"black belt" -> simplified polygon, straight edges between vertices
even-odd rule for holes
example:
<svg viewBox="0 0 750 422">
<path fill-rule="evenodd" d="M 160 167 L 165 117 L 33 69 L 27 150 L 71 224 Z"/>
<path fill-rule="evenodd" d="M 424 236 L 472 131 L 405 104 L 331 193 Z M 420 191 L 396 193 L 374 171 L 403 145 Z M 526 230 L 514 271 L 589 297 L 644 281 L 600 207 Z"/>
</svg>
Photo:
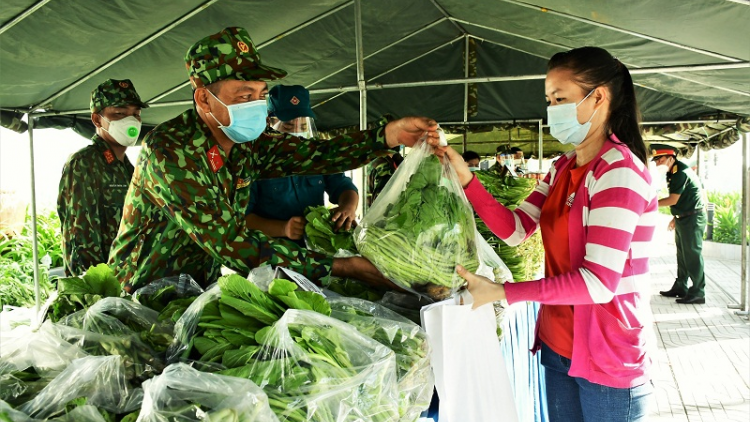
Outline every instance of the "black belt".
<svg viewBox="0 0 750 422">
<path fill-rule="evenodd" d="M 703 212 L 703 209 L 696 209 L 685 213 L 678 215 L 673 216 L 677 219 L 683 218 L 697 214 Z"/>
</svg>

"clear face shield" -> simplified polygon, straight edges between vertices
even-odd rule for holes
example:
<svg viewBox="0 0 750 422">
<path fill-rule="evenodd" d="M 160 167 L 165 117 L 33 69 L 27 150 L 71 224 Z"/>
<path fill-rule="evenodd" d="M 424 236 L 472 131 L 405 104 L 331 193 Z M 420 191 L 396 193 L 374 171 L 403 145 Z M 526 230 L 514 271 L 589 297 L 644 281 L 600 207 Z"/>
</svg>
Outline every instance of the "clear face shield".
<svg viewBox="0 0 750 422">
<path fill-rule="evenodd" d="M 295 136 L 309 139 L 316 138 L 318 133 L 314 123 L 314 119 L 310 117 L 300 117 L 287 121 L 281 121 L 273 116 L 271 119 L 271 127 L 276 131 L 289 134 Z"/>
</svg>

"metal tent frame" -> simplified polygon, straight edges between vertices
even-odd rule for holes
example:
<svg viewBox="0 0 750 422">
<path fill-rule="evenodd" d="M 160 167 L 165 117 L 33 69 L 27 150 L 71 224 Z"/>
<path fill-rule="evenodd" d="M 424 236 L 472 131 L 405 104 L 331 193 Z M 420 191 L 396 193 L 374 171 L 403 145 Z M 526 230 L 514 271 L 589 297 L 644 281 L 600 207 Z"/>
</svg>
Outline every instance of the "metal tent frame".
<svg viewBox="0 0 750 422">
<path fill-rule="evenodd" d="M 362 22 L 362 0 L 351 0 L 333 8 L 292 29 L 283 32 L 256 47 L 262 49 L 285 37 L 352 6 L 355 20 L 355 45 L 356 57 L 352 63 L 309 84 L 311 94 L 333 94 L 312 107 L 318 107 L 346 93 L 359 92 L 359 128 L 367 128 L 367 91 L 446 85 L 463 85 L 464 98 L 463 121 L 445 123 L 465 125 L 476 125 L 506 123 L 510 121 L 468 121 L 469 84 L 473 84 L 536 80 L 544 80 L 545 74 L 510 76 L 469 77 L 469 66 L 468 47 L 470 39 L 484 41 L 527 54 L 539 56 L 531 52 L 469 34 L 465 27 L 479 28 L 562 49 L 569 49 L 562 45 L 452 17 L 436 0 L 429 0 L 439 10 L 442 17 L 365 56 L 363 45 Z M 180 24 L 197 15 L 220 0 L 208 0 L 165 26 L 161 29 L 42 101 L 38 102 L 27 110 L 3 109 L 27 114 L 31 168 L 32 226 L 36 307 L 40 308 L 40 297 L 34 162 L 34 117 L 88 113 L 87 109 L 60 111 L 40 111 L 49 103 L 82 84 Z M 681 66 L 640 67 L 626 63 L 631 70 L 631 74 L 657 74 L 701 85 L 707 84 L 683 75 L 695 72 L 750 68 L 750 62 L 591 20 L 565 13 L 541 8 L 542 12 L 610 30 L 718 59 L 717 63 Z M 400 83 L 379 83 L 375 81 L 383 76 L 447 46 L 463 40 L 464 44 L 464 77 Z M 407 40 L 444 22 L 449 22 L 459 30 L 461 35 L 423 53 L 369 79 L 365 79 L 365 60 L 392 48 Z M 748 210 L 750 206 L 750 173 L 748 165 L 748 146 L 750 134 L 744 134 L 743 141 L 742 273 L 742 291 L 738 313 L 748 314 L 747 228 L 750 223 Z M 352 67 L 356 66 L 356 85 L 315 89 L 314 86 Z M 147 102 L 151 107 L 184 106 L 192 105 L 192 101 L 160 101 L 188 85 L 187 81 L 150 98 Z M 52 0 L 40 0 L 0 28 L 0 36 L 47 4 Z M 503 2 L 526 8 L 541 10 L 538 6 L 515 0 L 500 0 Z M 539 125 L 539 152 L 543 150 L 543 120 L 531 120 Z M 699 122 L 705 121 L 661 121 L 642 123 L 648 125 Z M 711 87 L 744 96 L 750 97 L 750 93 L 723 87 Z M 727 0 L 746 5 L 745 0 Z"/>
</svg>

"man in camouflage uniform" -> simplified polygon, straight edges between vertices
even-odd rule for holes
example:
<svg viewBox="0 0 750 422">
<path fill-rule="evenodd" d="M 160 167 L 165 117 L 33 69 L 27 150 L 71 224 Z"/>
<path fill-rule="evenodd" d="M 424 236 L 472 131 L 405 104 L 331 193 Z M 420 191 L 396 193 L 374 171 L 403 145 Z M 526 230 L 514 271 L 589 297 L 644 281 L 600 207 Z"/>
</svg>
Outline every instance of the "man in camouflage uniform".
<svg viewBox="0 0 750 422">
<path fill-rule="evenodd" d="M 702 243 L 707 221 L 704 210 L 705 202 L 702 189 L 702 185 L 698 177 L 689 166 L 676 159 L 677 150 L 669 145 L 657 144 L 651 144 L 652 160 L 665 172 L 669 191 L 669 196 L 658 200 L 659 207 L 669 206 L 673 218 L 669 224 L 669 229 L 675 231 L 675 241 L 677 253 L 677 276 L 670 290 L 660 292 L 661 296 L 672 297 L 678 297 L 675 302 L 686 304 L 705 304 L 705 284 L 704 261 L 702 255 Z M 692 279 L 692 286 L 688 288 L 688 278 Z"/>
<path fill-rule="evenodd" d="M 125 205 L 122 222 L 109 259 L 126 290 L 131 291 L 157 279 L 181 273 L 191 274 L 203 287 L 216 280 L 223 265 L 245 274 L 259 265 L 279 265 L 291 268 L 315 281 L 326 275 L 351 276 L 376 284 L 392 285 L 365 259 L 360 257 L 336 259 L 306 250 L 289 241 L 273 239 L 246 226 L 246 211 L 250 198 L 250 184 L 254 180 L 300 174 L 331 174 L 362 166 L 375 157 L 384 155 L 399 143 L 413 145 L 426 131 L 431 138 L 437 138 L 435 121 L 424 118 L 405 118 L 375 129 L 343 135 L 324 142 L 302 139 L 286 134 L 265 134 L 267 81 L 285 77 L 284 71 L 263 65 L 255 47 L 246 30 L 239 28 L 228 28 L 197 42 L 187 51 L 186 62 L 194 93 L 195 108 L 156 127 L 145 139 Z"/>
<path fill-rule="evenodd" d="M 148 107 L 140 98 L 130 80 L 115 80 L 109 79 L 92 91 L 90 105 L 92 121 L 96 127 L 96 135 L 92 138 L 93 144 L 74 153 L 65 164 L 60 184 L 57 206 L 61 224 L 63 247 L 63 258 L 66 271 L 69 275 L 81 275 L 91 266 L 107 262 L 113 240 L 118 231 L 125 197 L 134 169 L 125 154 L 126 148 L 137 141 L 140 130 L 140 109 Z"/>
</svg>

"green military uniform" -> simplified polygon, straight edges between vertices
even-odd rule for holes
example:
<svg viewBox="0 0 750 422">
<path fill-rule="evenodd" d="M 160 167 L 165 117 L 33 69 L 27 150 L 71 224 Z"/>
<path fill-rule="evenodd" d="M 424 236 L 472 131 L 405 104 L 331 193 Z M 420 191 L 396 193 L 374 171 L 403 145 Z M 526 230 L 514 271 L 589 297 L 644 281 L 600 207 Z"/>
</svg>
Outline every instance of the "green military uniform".
<svg viewBox="0 0 750 422">
<path fill-rule="evenodd" d="M 701 253 L 703 237 L 706 226 L 706 217 L 701 192 L 701 183 L 695 172 L 682 162 L 676 161 L 666 175 L 670 194 L 679 194 L 680 198 L 676 204 L 670 207 L 671 214 L 675 217 L 675 241 L 677 249 L 677 277 L 674 284 L 675 289 L 687 291 L 687 297 L 705 297 L 705 287 L 704 261 Z M 688 277 L 694 282 L 688 290 L 687 286 Z"/>
<path fill-rule="evenodd" d="M 57 209 L 61 224 L 64 267 L 69 275 L 81 275 L 91 266 L 107 262 L 111 246 L 119 227 L 125 196 L 135 169 L 126 156 L 120 162 L 104 139 L 96 135 L 92 138 L 93 144 L 74 153 L 65 164 L 59 186 Z M 92 93 L 90 108 L 94 114 L 110 106 L 137 105 L 143 108 L 148 107 L 140 98 L 129 80 L 108 80 L 97 87 Z"/>
<path fill-rule="evenodd" d="M 119 227 L 125 196 L 135 169 L 126 156 L 119 162 L 105 140 L 95 134 L 93 144 L 82 149 L 71 156 L 64 167 L 59 189 L 57 208 L 61 223 L 64 265 L 68 274 L 81 275 L 91 266 L 107 262 L 111 246 Z"/>
<path fill-rule="evenodd" d="M 670 290 L 660 292 L 661 295 L 670 297 L 677 296 L 682 297 L 676 301 L 683 303 L 704 303 L 705 291 L 705 283 L 704 262 L 701 254 L 703 237 L 706 224 L 705 206 L 702 194 L 702 186 L 698 177 L 690 167 L 676 159 L 677 150 L 669 145 L 651 144 L 653 162 L 665 157 L 675 157 L 674 164 L 667 170 L 666 177 L 669 193 L 679 195 L 678 201 L 670 207 L 670 212 L 674 216 L 675 236 L 675 241 L 677 253 L 677 276 Z M 688 277 L 694 283 L 688 289 Z"/>
<path fill-rule="evenodd" d="M 371 162 L 368 177 L 367 201 L 368 207 L 371 206 L 374 201 L 384 188 L 397 169 L 398 164 L 404 159 L 397 153 L 392 156 L 394 157 L 388 156 L 379 157 Z"/>
<path fill-rule="evenodd" d="M 373 158 L 387 153 L 384 127 L 340 136 L 325 142 L 308 141 L 288 135 L 265 133 L 252 142 L 234 144 L 228 157 L 213 138 L 208 127 L 194 110 L 188 110 L 181 115 L 156 127 L 145 139 L 125 205 L 121 227 L 112 249 L 110 260 L 120 281 L 131 291 L 158 278 L 187 272 L 204 286 L 216 280 L 222 265 L 244 273 L 259 265 L 280 265 L 288 267 L 314 280 L 330 274 L 332 263 L 331 257 L 308 251 L 289 241 L 271 239 L 259 231 L 248 229 L 245 221 L 252 181 L 296 174 L 332 174 L 363 165 Z M 275 69 L 265 70 L 247 33 L 240 28 L 228 28 L 220 33 L 201 40 L 188 51 L 188 66 L 193 86 L 205 86 L 222 79 L 258 80 L 272 79 L 282 72 Z M 240 72 L 249 62 L 257 64 L 252 71 Z"/>
</svg>

